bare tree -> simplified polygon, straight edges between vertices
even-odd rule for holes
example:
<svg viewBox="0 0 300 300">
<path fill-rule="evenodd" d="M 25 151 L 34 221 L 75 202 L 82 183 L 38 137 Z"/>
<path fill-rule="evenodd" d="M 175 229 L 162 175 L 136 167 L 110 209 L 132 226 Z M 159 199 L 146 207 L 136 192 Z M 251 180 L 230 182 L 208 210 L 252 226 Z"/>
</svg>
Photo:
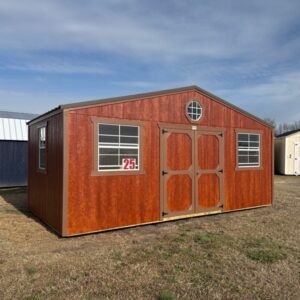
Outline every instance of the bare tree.
<svg viewBox="0 0 300 300">
<path fill-rule="evenodd" d="M 264 121 L 270 125 L 275 129 L 277 125 L 276 126 L 276 122 L 275 119 L 269 118 L 264 118 Z"/>
</svg>

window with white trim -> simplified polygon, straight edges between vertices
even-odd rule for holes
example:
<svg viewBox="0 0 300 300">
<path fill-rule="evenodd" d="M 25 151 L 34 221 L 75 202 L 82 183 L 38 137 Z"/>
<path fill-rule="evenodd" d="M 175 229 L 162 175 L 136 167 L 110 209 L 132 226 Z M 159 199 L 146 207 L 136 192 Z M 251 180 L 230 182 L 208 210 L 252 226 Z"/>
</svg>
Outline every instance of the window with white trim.
<svg viewBox="0 0 300 300">
<path fill-rule="evenodd" d="M 260 165 L 260 134 L 248 133 L 239 133 L 237 134 L 238 142 L 238 166 L 241 167 L 259 167 Z"/>
<path fill-rule="evenodd" d="M 45 170 L 46 168 L 46 127 L 41 127 L 38 129 L 39 139 L 39 145 L 38 168 L 42 170 Z"/>
<path fill-rule="evenodd" d="M 193 101 L 190 101 L 187 107 L 187 114 L 189 118 L 193 121 L 199 121 L 202 116 L 202 108 L 201 104 L 197 101 L 195 100 L 191 100 Z"/>
<path fill-rule="evenodd" d="M 98 123 L 98 171 L 130 171 L 139 170 L 140 166 L 140 126 L 130 125 L 113 124 L 103 123 Z"/>
</svg>

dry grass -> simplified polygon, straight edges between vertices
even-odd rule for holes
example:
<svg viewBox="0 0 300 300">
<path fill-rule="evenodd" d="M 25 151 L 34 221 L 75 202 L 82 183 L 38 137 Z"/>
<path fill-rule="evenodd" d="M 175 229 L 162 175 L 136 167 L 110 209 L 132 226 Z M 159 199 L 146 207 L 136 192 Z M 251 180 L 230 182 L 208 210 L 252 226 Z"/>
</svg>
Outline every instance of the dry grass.
<svg viewBox="0 0 300 300">
<path fill-rule="evenodd" d="M 0 299 L 174 299 L 300 299 L 300 177 L 278 177 L 275 183 L 276 195 L 275 203 L 272 207 L 160 224 L 66 239 L 59 238 L 40 223 L 27 211 L 24 202 L 27 192 L 23 190 L 0 191 Z"/>
</svg>

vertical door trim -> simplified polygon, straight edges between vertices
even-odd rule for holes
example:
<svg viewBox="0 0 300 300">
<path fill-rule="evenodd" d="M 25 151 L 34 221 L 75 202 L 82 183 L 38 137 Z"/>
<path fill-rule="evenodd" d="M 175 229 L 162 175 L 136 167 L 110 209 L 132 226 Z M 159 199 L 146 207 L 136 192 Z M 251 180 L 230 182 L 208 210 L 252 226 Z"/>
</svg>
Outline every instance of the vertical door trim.
<svg viewBox="0 0 300 300">
<path fill-rule="evenodd" d="M 300 143 L 296 142 L 295 144 L 294 142 L 294 174 L 296 175 L 300 175 L 300 160 L 299 153 Z"/>
<path fill-rule="evenodd" d="M 187 129 L 177 128 L 160 128 L 160 142 L 161 140 L 160 153 L 161 156 L 160 161 L 160 195 L 161 199 L 160 204 L 161 204 L 160 213 L 160 219 L 164 219 L 164 217 L 172 217 L 176 216 L 193 214 L 195 209 L 194 205 L 195 201 L 194 196 L 194 190 L 195 186 L 194 177 L 194 158 L 195 154 L 194 145 L 194 136 L 191 130 Z M 192 200 L 191 198 L 192 207 L 186 210 L 177 212 L 169 212 L 166 201 L 167 201 L 167 188 L 166 183 L 168 179 L 172 176 L 179 174 L 186 175 L 190 177 L 192 184 Z M 192 159 L 190 168 L 185 170 L 169 170 L 167 164 L 167 140 L 171 133 L 180 133 L 187 134 L 191 139 L 191 153 Z M 166 170 L 167 174 L 163 174 Z"/>
<path fill-rule="evenodd" d="M 224 211 L 224 131 L 222 128 L 221 130 L 212 128 L 209 130 L 199 130 L 195 131 L 195 151 L 197 155 L 195 159 L 195 188 L 194 192 L 195 196 L 195 213 L 199 213 L 218 209 Z M 214 135 L 218 139 L 219 149 L 219 161 L 217 167 L 214 169 L 201 170 L 198 160 L 198 138 L 202 135 Z M 216 174 L 219 180 L 219 201 L 217 205 L 213 207 L 205 208 L 201 208 L 198 203 L 198 183 L 199 179 L 202 174 Z"/>
</svg>

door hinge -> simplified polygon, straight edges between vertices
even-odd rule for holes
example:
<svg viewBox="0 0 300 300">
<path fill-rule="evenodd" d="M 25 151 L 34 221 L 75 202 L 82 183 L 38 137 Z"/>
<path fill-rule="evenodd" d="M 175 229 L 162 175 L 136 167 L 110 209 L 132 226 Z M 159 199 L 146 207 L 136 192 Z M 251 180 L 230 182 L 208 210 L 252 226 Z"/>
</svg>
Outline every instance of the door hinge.
<svg viewBox="0 0 300 300">
<path fill-rule="evenodd" d="M 162 175 L 164 176 L 164 175 L 168 174 L 168 172 L 164 171 L 162 171 Z"/>
<path fill-rule="evenodd" d="M 220 173 L 223 173 L 223 169 L 221 169 L 217 171 Z"/>
<path fill-rule="evenodd" d="M 220 133 L 219 136 L 223 137 L 223 133 Z"/>
<path fill-rule="evenodd" d="M 222 204 L 218 206 L 220 207 L 218 208 L 224 208 L 224 204 Z"/>
<path fill-rule="evenodd" d="M 162 129 L 162 134 L 167 133 L 168 133 L 168 131 L 164 129 Z"/>
<path fill-rule="evenodd" d="M 169 213 L 166 212 L 162 212 L 162 216 L 165 216 Z"/>
</svg>

